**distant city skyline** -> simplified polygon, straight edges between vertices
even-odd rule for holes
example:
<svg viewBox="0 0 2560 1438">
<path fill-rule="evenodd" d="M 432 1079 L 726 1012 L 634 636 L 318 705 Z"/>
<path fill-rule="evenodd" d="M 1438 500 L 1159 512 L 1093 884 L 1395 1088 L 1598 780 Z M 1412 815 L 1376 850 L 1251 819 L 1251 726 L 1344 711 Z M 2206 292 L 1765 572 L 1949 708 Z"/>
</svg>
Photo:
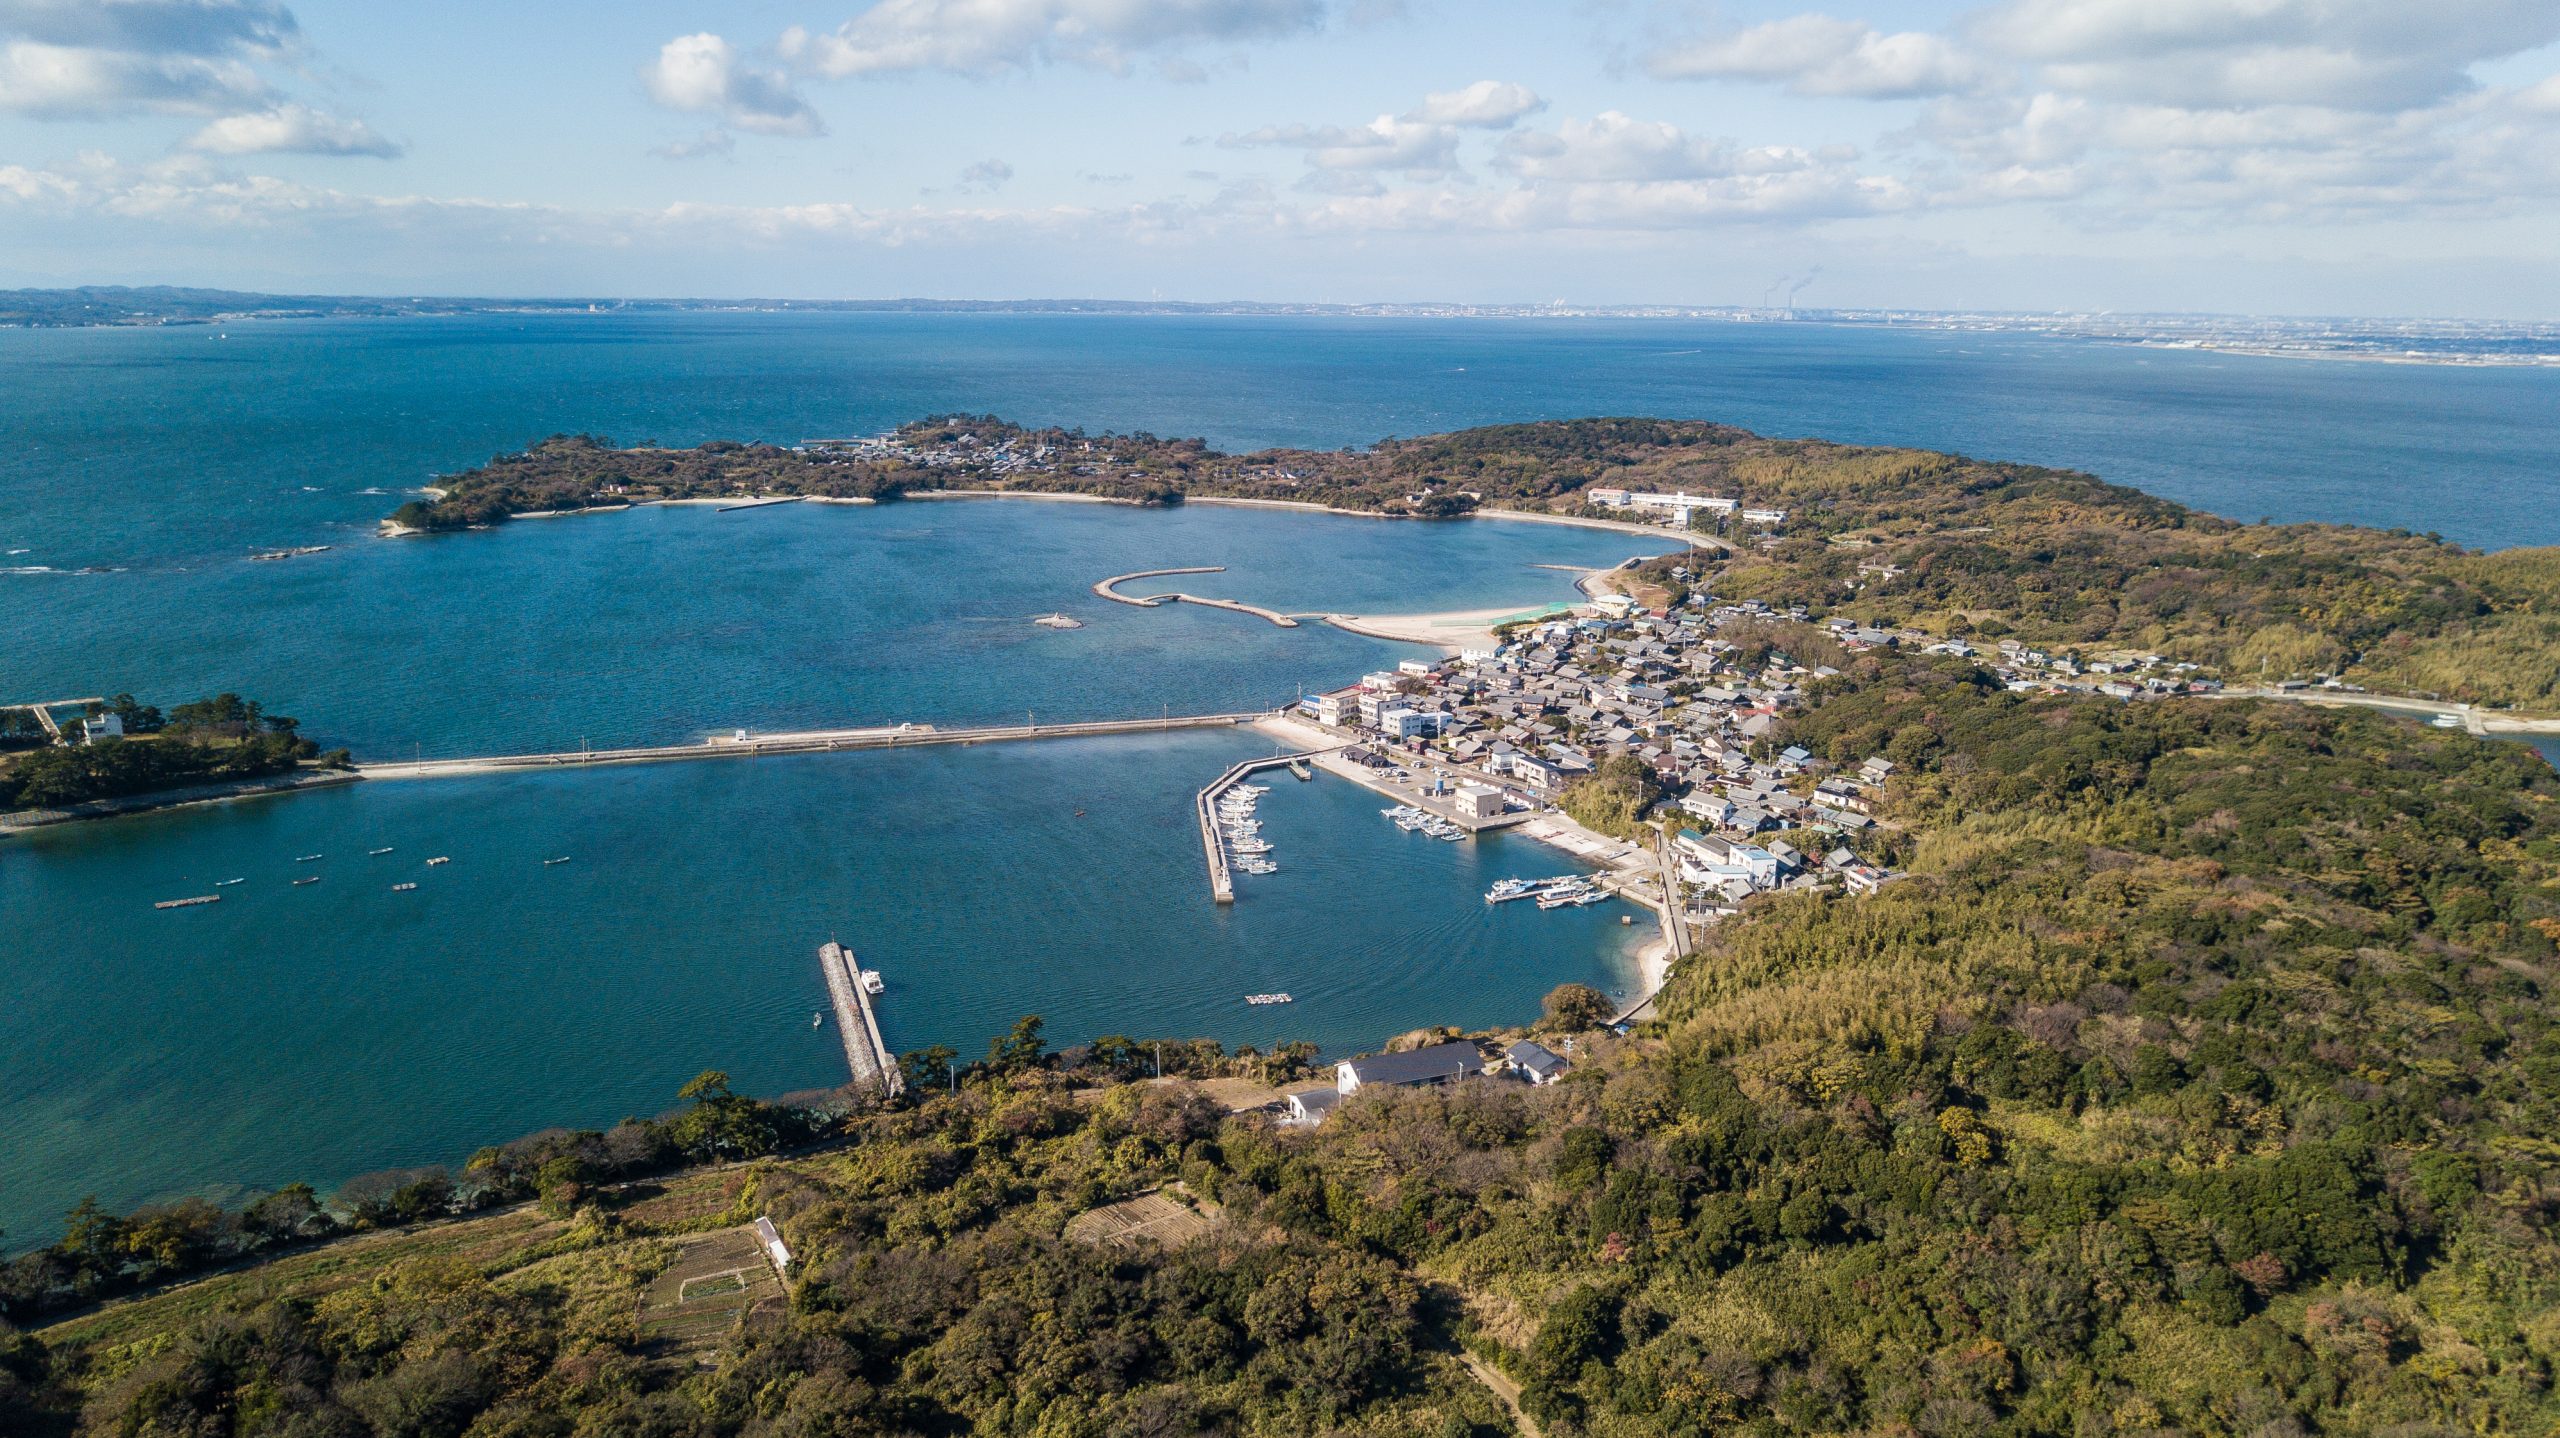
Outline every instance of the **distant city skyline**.
<svg viewBox="0 0 2560 1438">
<path fill-rule="evenodd" d="M 288 293 L 1433 303 L 1828 307 L 2560 318 L 2560 3 L 2517 0 L 1995 0 L 1992 4 L 1460 3 L 1437 0 L 769 0 L 743 5 L 646 0 L 593 13 L 462 0 L 433 8 L 322 0 L 0 0 L 0 287 L 170 283 Z"/>
</svg>

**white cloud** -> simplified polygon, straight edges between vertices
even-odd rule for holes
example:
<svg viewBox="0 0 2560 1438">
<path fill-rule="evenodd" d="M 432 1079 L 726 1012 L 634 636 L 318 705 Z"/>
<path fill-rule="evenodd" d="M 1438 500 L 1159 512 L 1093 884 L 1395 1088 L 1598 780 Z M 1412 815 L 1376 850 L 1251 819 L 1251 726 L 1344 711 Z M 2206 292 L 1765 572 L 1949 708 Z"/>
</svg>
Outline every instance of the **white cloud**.
<svg viewBox="0 0 2560 1438">
<path fill-rule="evenodd" d="M 1805 14 L 1765 23 L 1725 36 L 1686 44 L 1650 56 L 1646 65 L 1657 77 L 1673 79 L 1733 78 L 1779 83 L 1801 95 L 1894 98 L 1944 94 L 1973 88 L 1988 79 L 1990 70 L 1940 36 L 1920 32 L 1882 33 L 1867 24 L 1818 14 Z"/>
<path fill-rule="evenodd" d="M 268 103 L 272 90 L 255 67 L 284 60 L 299 50 L 299 29 L 289 10 L 251 0 L 0 0 L 0 109 L 44 119 L 96 119 L 151 112 L 214 113 Z"/>
<path fill-rule="evenodd" d="M 726 39 L 714 33 L 704 32 L 674 38 L 663 45 L 656 60 L 642 71 L 642 82 L 653 100 L 672 111 L 716 115 L 722 123 L 739 130 L 768 135 L 811 136 L 825 133 L 823 121 L 779 71 L 745 63 Z"/>
<path fill-rule="evenodd" d="M 883 0 L 832 30 L 816 34 L 796 26 L 783 33 L 779 49 L 784 58 L 803 72 L 835 79 L 923 71 L 985 75 L 1055 63 L 1083 64 L 1124 72 L 1135 52 L 1194 44 L 1264 39 L 1315 30 L 1323 18 L 1322 0 Z"/>
<path fill-rule="evenodd" d="M 1429 94 L 1421 107 L 1405 116 L 1406 120 L 1424 124 L 1495 129 L 1507 128 L 1528 115 L 1546 109 L 1546 101 L 1523 85 L 1482 79 L 1458 90 Z"/>
<path fill-rule="evenodd" d="M 1458 133 L 1452 126 L 1420 123 L 1382 115 L 1365 127 L 1283 125 L 1221 135 L 1216 143 L 1225 148 L 1281 147 L 1304 150 L 1308 164 L 1317 170 L 1401 172 L 1415 178 L 1443 176 L 1457 170 Z"/>
<path fill-rule="evenodd" d="M 1015 176 L 1014 168 L 1007 162 L 999 158 L 988 158 L 970 164 L 960 172 L 959 183 L 964 190 L 987 192 L 1000 188 Z"/>
<path fill-rule="evenodd" d="M 2511 55 L 2560 39 L 2560 7 L 2549 0 L 2008 0 L 1977 19 L 1971 30 L 1981 43 L 2036 66 L 2052 88 L 2108 98 L 2191 107 L 2305 104 L 2380 110 L 2428 105 L 2474 88 L 2468 69 L 2480 61 Z"/>
<path fill-rule="evenodd" d="M 396 157 L 403 149 L 358 120 L 336 116 L 294 102 L 263 111 L 223 117 L 204 127 L 185 143 L 188 149 L 211 154 L 297 153 L 321 155 Z"/>
</svg>

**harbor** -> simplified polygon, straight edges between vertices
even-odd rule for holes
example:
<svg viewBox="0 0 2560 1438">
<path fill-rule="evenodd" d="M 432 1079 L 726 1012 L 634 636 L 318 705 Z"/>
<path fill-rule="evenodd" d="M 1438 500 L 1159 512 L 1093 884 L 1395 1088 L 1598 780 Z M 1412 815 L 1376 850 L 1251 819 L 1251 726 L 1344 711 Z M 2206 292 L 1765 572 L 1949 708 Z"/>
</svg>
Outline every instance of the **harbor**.
<svg viewBox="0 0 2560 1438">
<path fill-rule="evenodd" d="M 1195 796 L 1195 814 L 1215 903 L 1233 903 L 1235 872 L 1268 873 L 1276 871 L 1276 863 L 1266 858 L 1274 846 L 1259 837 L 1259 821 L 1253 818 L 1253 802 L 1265 791 L 1245 782 L 1252 774 L 1280 768 L 1298 774 L 1310 760 L 1321 760 L 1324 751 L 1311 750 L 1243 761 L 1233 765 Z"/>
</svg>

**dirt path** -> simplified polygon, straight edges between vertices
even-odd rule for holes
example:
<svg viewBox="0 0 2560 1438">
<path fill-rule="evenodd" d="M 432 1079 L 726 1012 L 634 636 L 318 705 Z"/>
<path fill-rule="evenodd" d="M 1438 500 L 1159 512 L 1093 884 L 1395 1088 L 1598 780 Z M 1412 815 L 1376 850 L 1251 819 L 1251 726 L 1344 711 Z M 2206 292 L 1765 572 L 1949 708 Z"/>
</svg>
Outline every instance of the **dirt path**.
<svg viewBox="0 0 2560 1438">
<path fill-rule="evenodd" d="M 1525 1438 L 1544 1438 L 1540 1428 L 1519 1405 L 1520 1386 L 1497 1369 L 1470 1353 L 1461 1352 L 1460 1359 L 1473 1376 L 1502 1403 Z"/>
</svg>

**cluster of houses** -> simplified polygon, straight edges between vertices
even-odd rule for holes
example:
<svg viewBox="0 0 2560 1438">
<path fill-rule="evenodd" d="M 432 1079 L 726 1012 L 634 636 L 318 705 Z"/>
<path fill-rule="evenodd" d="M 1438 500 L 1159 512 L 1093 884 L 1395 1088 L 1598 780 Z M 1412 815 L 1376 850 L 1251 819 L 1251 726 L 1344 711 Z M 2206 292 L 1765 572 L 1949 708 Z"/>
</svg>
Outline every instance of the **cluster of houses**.
<svg viewBox="0 0 2560 1438">
<path fill-rule="evenodd" d="M 1869 829 L 1894 766 L 1881 756 L 1853 769 L 1836 769 L 1797 747 L 1770 753 L 1763 742 L 1806 684 L 1830 672 L 1774 657 L 1751 669 L 1742 646 L 1717 634 L 1730 623 L 1783 616 L 1756 602 L 1721 605 L 1702 599 L 1669 612 L 1596 605 L 1517 630 L 1505 644 L 1436 664 L 1414 660 L 1301 702 L 1307 718 L 1361 735 L 1374 762 L 1429 763 L 1457 781 L 1448 798 L 1463 817 L 1545 805 L 1615 755 L 1644 763 L 1672 800 L 1681 876 L 1707 911 L 1726 909 L 1754 892 L 1821 884 L 1864 893 L 1891 876 L 1859 859 L 1852 845 Z M 1761 835 L 1782 832 L 1827 838 L 1814 855 Z M 1844 635 L 1848 645 L 1899 643 L 1899 635 Z"/>
<path fill-rule="evenodd" d="M 1559 1081 L 1569 1071 L 1569 1061 L 1541 1043 L 1525 1039 L 1511 1044 L 1493 1056 L 1471 1041 L 1457 1040 L 1403 1052 L 1367 1056 L 1336 1063 L 1334 1083 L 1289 1093 L 1282 1100 L 1284 1122 L 1304 1126 L 1320 1123 L 1344 1100 L 1363 1090 L 1449 1085 L 1476 1078 L 1520 1082 L 1541 1086 Z"/>
</svg>

